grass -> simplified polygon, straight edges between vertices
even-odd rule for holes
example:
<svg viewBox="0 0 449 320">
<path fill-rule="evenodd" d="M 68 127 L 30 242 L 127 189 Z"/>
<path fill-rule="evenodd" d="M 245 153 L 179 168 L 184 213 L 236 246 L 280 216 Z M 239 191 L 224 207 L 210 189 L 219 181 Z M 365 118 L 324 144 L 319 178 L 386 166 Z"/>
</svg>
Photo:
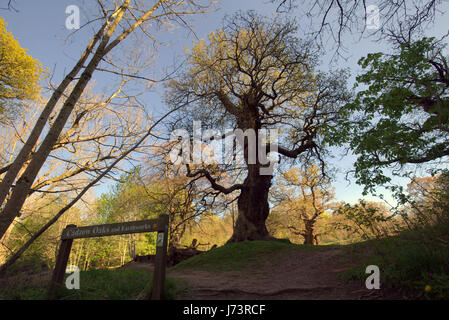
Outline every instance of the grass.
<svg viewBox="0 0 449 320">
<path fill-rule="evenodd" d="M 170 269 L 190 269 L 212 271 L 241 271 L 247 269 L 255 270 L 257 266 L 266 262 L 275 263 L 282 263 L 278 261 L 271 261 L 274 254 L 283 250 L 301 249 L 308 250 L 318 250 L 322 247 L 292 244 L 287 240 L 275 240 L 271 241 L 249 241 L 227 244 L 186 260 Z M 151 292 L 152 282 L 152 275 L 143 270 L 123 269 L 117 269 L 92 270 L 80 272 L 80 290 L 70 290 L 63 288 L 57 291 L 56 299 L 63 300 L 132 300 L 140 298 Z M 18 281 L 11 283 L 11 288 L 0 292 L 0 299 L 27 300 L 40 300 L 47 299 L 49 280 L 48 275 L 37 281 L 29 281 L 25 275 Z M 165 299 L 175 299 L 182 291 L 187 290 L 187 284 L 167 277 L 165 289 Z"/>
<path fill-rule="evenodd" d="M 357 266 L 347 271 L 342 277 L 347 280 L 364 280 L 367 276 L 364 269 L 369 265 L 376 265 L 380 268 L 381 285 L 398 289 L 405 298 L 438 299 L 449 299 L 449 241 L 449 229 L 445 226 L 422 229 L 421 230 L 405 232 L 397 236 L 379 240 L 373 240 L 352 245 L 347 247 L 348 252 L 360 261 Z"/>
<path fill-rule="evenodd" d="M 221 247 L 216 248 L 181 262 L 171 268 L 171 270 L 192 269 L 204 271 L 218 272 L 225 271 L 241 271 L 250 267 L 255 268 L 263 263 L 272 259 L 272 254 L 284 250 L 301 248 L 307 250 L 319 250 L 326 246 L 299 245 L 290 243 L 288 240 L 272 240 L 270 241 L 246 241 L 235 243 L 229 243 Z"/>
<path fill-rule="evenodd" d="M 93 270 L 80 272 L 80 290 L 70 290 L 62 288 L 56 292 L 56 299 L 63 300 L 133 300 L 144 297 L 151 292 L 152 284 L 152 275 L 144 271 L 125 269 L 105 270 Z M 0 294 L 0 298 L 4 299 L 21 300 L 42 300 L 47 299 L 48 280 L 44 283 L 28 285 L 23 284 Z M 165 299 L 172 300 L 185 288 L 185 284 L 179 282 L 167 277 L 165 287 Z"/>
</svg>

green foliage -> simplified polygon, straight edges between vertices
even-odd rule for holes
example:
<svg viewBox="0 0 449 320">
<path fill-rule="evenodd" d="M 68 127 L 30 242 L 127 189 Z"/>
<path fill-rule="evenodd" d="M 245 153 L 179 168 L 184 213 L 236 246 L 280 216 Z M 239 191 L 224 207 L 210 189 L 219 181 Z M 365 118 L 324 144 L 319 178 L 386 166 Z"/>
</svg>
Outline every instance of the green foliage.
<svg viewBox="0 0 449 320">
<path fill-rule="evenodd" d="M 31 100 L 37 98 L 40 89 L 38 83 L 41 78 L 43 71 L 40 63 L 27 54 L 26 49 L 22 48 L 10 32 L 7 31 L 4 19 L 0 17 L 0 109 L 0 120 L 2 120 L 7 116 L 13 115 L 20 107 L 23 100 Z"/>
<path fill-rule="evenodd" d="M 449 170 L 442 170 L 439 175 L 420 178 L 414 178 L 412 182 L 408 186 L 407 205 L 403 209 L 398 212 L 406 224 L 408 230 L 422 229 L 424 227 L 431 227 L 449 224 L 449 192 L 447 187 L 449 186 Z"/>
<path fill-rule="evenodd" d="M 128 174 L 123 174 L 120 179 L 111 189 L 109 193 L 101 195 L 99 200 L 97 209 L 98 217 L 98 223 L 108 223 L 128 221 L 153 218 L 157 216 L 151 210 L 147 192 L 141 180 L 141 168 L 138 167 Z"/>
<path fill-rule="evenodd" d="M 157 214 L 152 209 L 151 204 L 151 200 L 145 186 L 141 181 L 141 168 L 138 167 L 128 174 L 123 174 L 120 179 L 111 189 L 109 193 L 102 194 L 98 200 L 96 210 L 95 221 L 91 221 L 90 224 L 99 224 L 123 222 L 156 218 Z M 120 237 L 111 237 L 98 239 L 95 248 L 97 255 L 93 256 L 92 267 L 96 268 L 107 267 L 100 262 L 105 260 L 97 254 L 106 254 L 113 258 L 115 267 L 123 262 L 123 250 L 126 250 L 126 260 L 132 259 L 133 253 L 139 255 L 155 254 L 155 233 L 147 233 L 142 234 L 124 235 Z M 122 242 L 120 247 L 117 242 Z M 99 262 L 95 264 L 95 259 Z"/>
<path fill-rule="evenodd" d="M 327 142 L 332 145 L 342 145 L 347 143 L 358 157 L 355 166 L 357 182 L 365 186 L 365 193 L 374 190 L 374 186 L 388 183 L 392 179 L 384 174 L 384 170 L 392 164 L 423 163 L 448 155 L 449 141 L 446 134 L 449 129 L 449 103 L 447 77 L 447 63 L 443 52 L 445 47 L 433 38 L 424 38 L 418 41 L 402 44 L 400 52 L 390 55 L 379 53 L 372 53 L 359 61 L 359 65 L 364 69 L 364 73 L 357 77 L 357 85 L 363 85 L 364 89 L 359 91 L 355 99 L 341 110 L 341 117 L 338 126 L 327 128 Z"/>
</svg>

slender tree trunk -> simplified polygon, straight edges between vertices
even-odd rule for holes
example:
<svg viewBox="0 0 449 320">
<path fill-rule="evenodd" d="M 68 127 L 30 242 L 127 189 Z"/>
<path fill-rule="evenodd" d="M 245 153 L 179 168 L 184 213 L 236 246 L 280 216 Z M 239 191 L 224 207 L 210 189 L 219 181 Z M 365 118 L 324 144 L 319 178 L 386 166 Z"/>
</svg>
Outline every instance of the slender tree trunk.
<svg viewBox="0 0 449 320">
<path fill-rule="evenodd" d="M 167 113 L 154 123 L 151 125 L 146 134 L 143 135 L 138 141 L 111 164 L 101 173 L 82 190 L 72 201 L 63 208 L 51 219 L 37 232 L 28 239 L 24 245 L 9 258 L 10 259 L 0 266 L 0 274 L 4 273 L 9 266 L 10 266 L 21 257 L 24 252 L 30 247 L 32 243 L 50 227 L 68 210 L 92 187 L 98 182 L 107 174 L 121 161 L 142 144 L 150 135 L 153 129 L 167 117 L 174 112 L 178 110 L 182 107 L 182 105 L 172 110 Z M 88 255 L 88 249 L 85 255 Z M 55 253 L 55 260 L 56 258 L 56 251 Z M 88 263 L 90 263 L 90 259 Z"/>
<path fill-rule="evenodd" d="M 136 251 L 134 235 L 132 234 L 130 234 L 128 246 L 129 246 L 129 254 L 131 259 L 134 260 L 136 255 Z"/>
<path fill-rule="evenodd" d="M 124 265 L 124 264 L 126 260 L 126 254 L 127 248 L 126 244 L 123 239 L 123 237 L 121 237 L 121 242 L 123 242 L 123 248 L 121 258 L 121 266 Z"/>
<path fill-rule="evenodd" d="M 172 248 L 179 248 L 180 246 L 180 238 L 179 233 L 172 230 L 170 233 L 170 242 L 169 247 Z"/>
<path fill-rule="evenodd" d="M 104 31 L 106 24 L 104 24 L 89 44 L 78 62 L 68 75 L 64 79 L 53 93 L 40 115 L 27 140 L 15 159 L 8 167 L 8 169 L 0 184 L 0 207 L 6 198 L 13 183 L 20 171 L 27 161 L 32 150 L 35 146 L 38 139 L 41 134 L 50 115 L 63 93 L 79 72 Z"/>
<path fill-rule="evenodd" d="M 78 100 L 91 77 L 91 74 L 98 64 L 100 60 L 98 56 L 96 63 L 90 65 L 90 70 L 86 69 L 73 91 L 61 110 L 54 124 L 50 129 L 42 144 L 37 151 L 25 171 L 17 182 L 11 197 L 7 202 L 3 210 L 0 214 L 0 239 L 4 234 L 14 219 L 18 216 L 23 205 L 27 197 L 30 188 L 40 170 L 48 156 L 53 146 L 56 142 L 68 119 L 73 109 L 75 104 Z"/>
<path fill-rule="evenodd" d="M 236 204 L 232 203 L 231 211 L 232 223 L 232 230 L 236 229 L 235 228 L 235 205 Z"/>
<path fill-rule="evenodd" d="M 116 18 L 106 33 L 91 60 L 84 70 L 69 96 L 60 111 L 53 125 L 50 129 L 38 150 L 34 154 L 30 163 L 24 172 L 18 180 L 11 196 L 0 214 L 0 238 L 2 238 L 7 229 L 17 215 L 18 216 L 23 205 L 27 197 L 30 188 L 35 179 L 60 135 L 73 109 L 91 78 L 93 73 L 104 56 L 107 52 L 106 46 L 110 38 L 124 13 L 124 8 L 118 13 Z"/>
<path fill-rule="evenodd" d="M 91 261 L 89 256 L 86 257 L 86 262 L 84 268 L 85 272 L 86 271 L 89 269 L 90 263 Z"/>
</svg>

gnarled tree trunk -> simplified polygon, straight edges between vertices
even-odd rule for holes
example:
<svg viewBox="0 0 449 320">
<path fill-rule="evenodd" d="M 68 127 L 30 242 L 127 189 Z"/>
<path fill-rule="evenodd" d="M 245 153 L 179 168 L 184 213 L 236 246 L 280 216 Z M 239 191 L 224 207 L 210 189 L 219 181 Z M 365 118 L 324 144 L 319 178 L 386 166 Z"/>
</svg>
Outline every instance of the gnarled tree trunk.
<svg viewBox="0 0 449 320">
<path fill-rule="evenodd" d="M 270 238 L 265 223 L 269 213 L 268 194 L 271 183 L 272 176 L 260 176 L 255 179 L 247 177 L 238 200 L 238 217 L 235 225 L 234 232 L 229 242 L 235 242 L 249 240 L 265 240 Z"/>
<path fill-rule="evenodd" d="M 238 215 L 232 236 L 228 242 L 235 242 L 249 240 L 266 240 L 271 238 L 266 227 L 265 222 L 269 214 L 268 196 L 273 175 L 261 175 L 260 169 L 263 168 L 260 163 L 248 164 L 248 174 L 243 184 L 238 200 Z M 247 146 L 245 146 L 245 160 L 248 159 L 247 153 L 248 153 Z"/>
<path fill-rule="evenodd" d="M 304 244 L 307 244 L 314 245 L 315 242 L 314 241 L 315 237 L 314 232 L 314 225 L 315 221 L 313 220 L 304 219 L 305 229 L 304 233 L 302 235 L 304 238 Z"/>
</svg>

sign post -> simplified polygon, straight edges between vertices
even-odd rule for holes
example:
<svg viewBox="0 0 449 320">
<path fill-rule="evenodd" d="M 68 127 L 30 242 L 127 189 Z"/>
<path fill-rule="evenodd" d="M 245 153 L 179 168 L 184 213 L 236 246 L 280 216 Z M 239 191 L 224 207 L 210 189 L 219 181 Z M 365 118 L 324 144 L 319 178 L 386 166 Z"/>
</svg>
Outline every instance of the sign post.
<svg viewBox="0 0 449 320">
<path fill-rule="evenodd" d="M 52 278 L 50 285 L 49 294 L 49 299 L 53 298 L 55 289 L 58 285 L 62 284 L 70 253 L 73 241 L 73 239 L 63 239 L 61 242 L 54 268 Z M 77 225 L 68 225 L 65 229 L 71 228 L 75 228 Z"/>
<path fill-rule="evenodd" d="M 125 234 L 149 232 L 158 232 L 156 247 L 156 256 L 153 283 L 153 287 L 151 295 L 151 300 L 158 300 L 163 298 L 164 292 L 167 252 L 168 232 L 169 219 L 168 215 L 164 214 L 157 219 L 120 223 L 81 227 L 77 227 L 74 225 L 68 225 L 63 231 L 61 235 L 61 243 L 51 281 L 49 291 L 49 298 L 54 298 L 55 289 L 62 284 L 72 245 L 73 239 L 106 236 Z"/>
<path fill-rule="evenodd" d="M 162 222 L 165 226 L 165 231 L 159 231 L 157 235 L 155 265 L 153 281 L 153 285 L 151 295 L 151 300 L 158 300 L 162 299 L 163 291 L 165 284 L 166 260 L 167 253 L 168 223 L 168 215 L 164 215 L 159 218 L 163 220 Z"/>
</svg>

